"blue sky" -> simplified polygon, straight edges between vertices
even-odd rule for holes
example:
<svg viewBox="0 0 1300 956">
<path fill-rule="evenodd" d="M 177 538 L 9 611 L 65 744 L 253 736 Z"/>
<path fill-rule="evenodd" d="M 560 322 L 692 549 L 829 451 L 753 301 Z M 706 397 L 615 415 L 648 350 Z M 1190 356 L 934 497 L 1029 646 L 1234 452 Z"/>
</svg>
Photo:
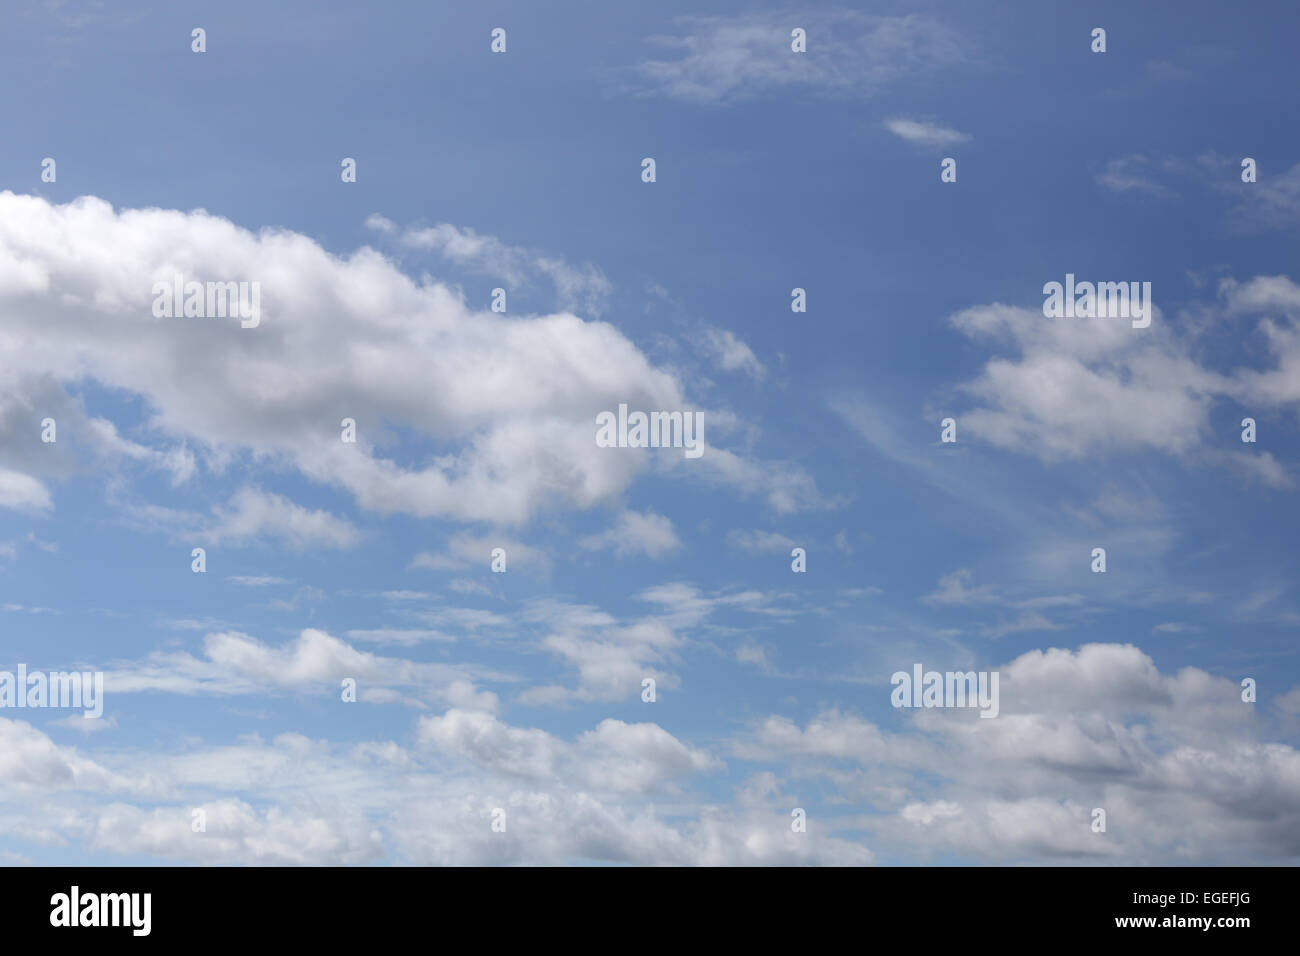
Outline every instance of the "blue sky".
<svg viewBox="0 0 1300 956">
<path fill-rule="evenodd" d="M 1295 656 L 1300 284 L 1293 265 L 1300 196 L 1290 77 L 1297 14 L 1285 3 L 1187 13 L 1186 4 L 1036 4 L 708 5 L 161 4 L 19 3 L 0 42 L 0 505 L 0 669 L 103 670 L 104 718 L 55 709 L 0 712 L 0 856 L 8 863 L 880 863 L 1285 863 L 1300 857 L 1300 673 Z M 890 675 L 913 667 L 1001 673 L 1001 714 L 892 708 Z M 151 284 L 179 270 L 199 280 L 260 282 L 262 323 L 153 317 Z M 1150 281 L 1156 312 L 1147 330 L 1118 319 L 1046 319 L 1041 287 L 1070 273 L 1085 281 Z M 596 448 L 595 414 L 618 406 L 701 412 L 707 451 Z M 341 418 L 357 420 L 358 443 L 339 441 Z M 340 701 L 342 679 L 357 679 L 360 701 Z M 507 289 L 506 314 L 489 311 L 494 287 Z M 1107 549 L 1106 574 L 1090 571 L 1092 548 Z M 942 158 L 956 158 L 957 182 L 940 182 Z M 792 28 L 807 30 L 807 53 L 790 51 Z M 193 547 L 206 548 L 207 573 L 191 573 Z M 1090 52 L 1092 28 L 1107 30 L 1107 52 Z M 492 548 L 506 548 L 508 571 L 490 571 Z M 957 420 L 957 442 L 939 441 L 943 418 Z M 1241 442 L 1242 418 L 1257 420 L 1258 441 Z"/>
</svg>

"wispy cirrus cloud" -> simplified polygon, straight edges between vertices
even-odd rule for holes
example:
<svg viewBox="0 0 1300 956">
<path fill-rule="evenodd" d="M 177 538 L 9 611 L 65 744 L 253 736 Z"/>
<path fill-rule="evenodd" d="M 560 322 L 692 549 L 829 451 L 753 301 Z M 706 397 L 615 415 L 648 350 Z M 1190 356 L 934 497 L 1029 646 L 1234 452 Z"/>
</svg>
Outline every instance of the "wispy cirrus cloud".
<svg viewBox="0 0 1300 956">
<path fill-rule="evenodd" d="M 373 214 L 365 221 L 368 227 L 382 234 L 393 236 L 400 245 L 412 249 L 432 251 L 458 265 L 518 287 L 526 286 L 540 278 L 552 283 L 558 306 L 598 317 L 613 287 L 601 270 L 590 263 L 575 266 L 558 257 L 545 255 L 503 241 L 497 237 L 479 234 L 474 230 L 442 222 L 428 227 L 398 227 L 396 223 L 378 214 Z"/>
<path fill-rule="evenodd" d="M 634 67 L 635 81 L 630 91 L 643 95 L 657 94 L 702 105 L 725 105 L 787 88 L 805 90 L 833 98 L 877 96 L 905 79 L 972 61 L 972 43 L 954 28 L 937 19 L 921 15 L 878 16 L 847 10 L 826 12 L 778 12 L 674 19 L 675 33 L 652 36 L 648 42 L 666 51 L 665 57 L 644 59 Z M 791 32 L 796 27 L 807 31 L 807 53 L 793 53 Z"/>
</svg>

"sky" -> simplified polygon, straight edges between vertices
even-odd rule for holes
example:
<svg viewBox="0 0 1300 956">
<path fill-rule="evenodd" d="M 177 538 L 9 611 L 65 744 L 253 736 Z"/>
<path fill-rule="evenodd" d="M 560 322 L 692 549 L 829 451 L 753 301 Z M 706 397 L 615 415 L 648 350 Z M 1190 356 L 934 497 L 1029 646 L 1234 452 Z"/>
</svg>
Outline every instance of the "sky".
<svg viewBox="0 0 1300 956">
<path fill-rule="evenodd" d="M 0 861 L 7 864 L 386 865 L 1232 865 L 1300 862 L 1299 480 L 1300 476 L 1300 180 L 1293 42 L 1300 15 L 1291 3 L 900 4 L 79 3 L 10 3 L 0 56 L 0 671 L 103 673 L 103 713 L 0 706 Z M 596 417 L 619 408 L 697 415 L 703 449 L 600 447 Z M 1077 281 L 1150 283 L 1151 319 L 1044 315 L 1045 284 Z M 895 706 L 896 672 L 997 674 L 998 708 Z M 156 282 L 256 282 L 258 319 L 159 314 Z"/>
</svg>

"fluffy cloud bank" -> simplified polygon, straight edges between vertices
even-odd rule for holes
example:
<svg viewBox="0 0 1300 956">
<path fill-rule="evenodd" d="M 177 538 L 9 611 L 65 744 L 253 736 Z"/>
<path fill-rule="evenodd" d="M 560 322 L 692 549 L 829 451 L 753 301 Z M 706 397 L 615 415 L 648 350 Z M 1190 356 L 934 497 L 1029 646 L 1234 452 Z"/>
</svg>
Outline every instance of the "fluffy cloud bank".
<svg viewBox="0 0 1300 956">
<path fill-rule="evenodd" d="M 1300 394 L 1300 289 L 1287 276 L 1260 277 L 1241 283 L 1225 279 L 1208 311 L 1218 320 L 1239 323 L 1242 334 L 1256 336 L 1267 366 L 1216 371 L 1200 360 L 1196 321 L 1181 315 L 1176 323 L 1159 311 L 1150 329 L 1132 329 L 1127 321 L 1105 318 L 1046 319 L 1040 310 L 993 304 L 966 309 L 950 317 L 952 325 L 969 337 L 1012 352 L 988 359 L 980 375 L 960 389 L 977 404 L 959 414 L 959 420 L 975 435 L 999 447 L 1028 452 L 1049 461 L 1078 459 L 1090 454 L 1150 449 L 1229 464 L 1274 487 L 1292 487 L 1295 478 L 1270 453 L 1249 448 L 1231 453 L 1214 449 L 1209 415 L 1217 402 L 1236 401 L 1247 416 L 1296 407 Z"/>
<path fill-rule="evenodd" d="M 889 845 L 907 856 L 952 853 L 980 862 L 1058 861 L 1139 864 L 1155 860 L 1222 865 L 1246 860 L 1278 862 L 1300 858 L 1300 754 L 1294 747 L 1266 740 L 1270 729 L 1254 704 L 1243 703 L 1237 683 L 1188 666 L 1172 675 L 1162 674 L 1150 657 L 1132 645 L 1088 644 L 1075 651 L 1056 649 L 1029 651 L 1001 668 L 1001 714 L 994 720 L 981 720 L 971 711 L 937 709 L 910 713 L 903 731 L 890 731 L 854 715 L 831 709 L 801 726 L 776 715 L 757 724 L 751 737 L 736 743 L 741 758 L 799 763 L 801 776 L 826 778 L 847 802 L 864 803 L 876 811 L 860 820 L 878 850 Z M 1092 832 L 1093 809 L 1106 810 L 1107 832 Z"/>
<path fill-rule="evenodd" d="M 37 457 L 37 424 L 44 415 L 67 416 L 60 439 L 83 437 L 98 448 L 167 470 L 181 483 L 195 473 L 194 448 L 208 467 L 218 471 L 236 454 L 252 455 L 351 493 L 360 507 L 377 512 L 517 524 L 548 508 L 588 507 L 615 499 L 651 460 L 650 455 L 595 447 L 594 417 L 624 401 L 634 408 L 690 409 L 682 384 L 672 373 L 656 368 L 618 328 L 569 314 L 517 317 L 471 309 L 454 289 L 431 279 L 417 283 L 368 246 L 346 257 L 334 256 L 306 236 L 282 230 L 251 232 L 203 211 L 120 210 L 93 196 L 58 206 L 39 198 L 4 192 L 0 194 L 0 381 L 0 424 L 7 442 L 0 463 L 0 506 L 39 510 L 51 506 L 46 480 L 69 469 L 61 450 Z M 236 319 L 155 317 L 153 287 L 180 274 L 189 282 L 260 282 L 260 323 L 245 329 Z M 78 429 L 84 418 L 64 389 L 85 379 L 141 397 L 151 438 L 170 446 L 153 450 L 121 439 L 109 422 Z M 716 481 L 760 491 L 766 468 L 720 450 L 700 469 Z M 325 516 L 291 519 L 288 533 L 347 541 L 351 533 Z M 399 461 L 382 450 L 397 435 L 412 436 L 429 450 L 421 459 Z M 344 417 L 357 423 L 356 444 L 339 440 Z M 770 492 L 774 505 L 791 507 L 789 487 Z M 246 534 L 249 521 L 236 521 L 230 533 Z M 794 474 L 807 497 L 810 482 Z"/>
<path fill-rule="evenodd" d="M 973 862 L 1188 863 L 1293 862 L 1300 857 L 1300 753 L 1271 739 L 1270 719 L 1291 714 L 1297 689 L 1256 705 L 1242 702 L 1236 682 L 1191 667 L 1167 674 L 1133 645 L 1088 644 L 1078 649 L 1031 650 L 1002 666 L 1001 714 L 991 721 L 964 710 L 909 711 L 889 729 L 842 710 L 829 710 L 800 724 L 780 714 L 763 718 L 731 741 L 728 761 L 654 723 L 606 719 L 567 738 L 459 704 L 417 718 L 409 739 L 341 743 L 286 732 L 267 742 L 252 734 L 227 745 L 190 744 L 181 752 L 116 748 L 93 762 L 27 723 L 0 718 L 0 835 L 168 860 L 294 864 L 391 861 L 427 864 L 562 863 L 580 860 L 650 864 L 868 864 L 887 852 L 908 861 L 946 855 Z M 236 634 L 210 640 L 210 666 L 252 688 L 331 676 L 343 651 L 308 633 L 295 648 L 265 649 Z M 699 793 L 711 781 L 732 788 L 732 801 Z M 791 831 L 791 808 L 807 809 L 808 832 Z M 207 811 L 207 833 L 191 832 L 192 808 Z M 1091 830 L 1093 808 L 1107 811 L 1106 833 Z M 492 830 L 494 810 L 505 810 L 507 830 Z M 30 825 L 39 802 L 41 828 Z"/>
</svg>

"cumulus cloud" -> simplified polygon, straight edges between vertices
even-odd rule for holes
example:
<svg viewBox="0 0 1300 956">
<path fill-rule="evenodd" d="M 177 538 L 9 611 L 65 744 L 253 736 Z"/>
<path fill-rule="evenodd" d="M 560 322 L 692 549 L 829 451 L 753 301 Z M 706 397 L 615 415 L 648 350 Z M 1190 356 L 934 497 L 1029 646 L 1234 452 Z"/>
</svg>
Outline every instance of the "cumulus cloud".
<svg viewBox="0 0 1300 956">
<path fill-rule="evenodd" d="M 44 765 L 30 757 L 40 752 L 56 755 L 41 773 L 47 788 L 38 793 L 7 774 L 0 784 L 0 795 L 10 807 L 27 811 L 40 799 L 42 825 L 34 827 L 27 813 L 0 816 L 0 834 L 106 853 L 209 864 L 318 865 L 387 862 L 433 865 L 556 864 L 580 860 L 658 865 L 739 865 L 860 864 L 873 862 L 871 851 L 815 822 L 806 834 L 791 833 L 788 812 L 755 806 L 733 809 L 693 800 L 682 788 L 694 778 L 726 768 L 715 756 L 680 741 L 656 725 L 606 720 L 570 741 L 504 723 L 488 715 L 456 708 L 418 723 L 414 749 L 382 740 L 344 746 L 287 732 L 266 743 L 254 735 L 235 744 L 194 746 L 180 753 L 119 749 L 110 754 L 111 766 L 70 767 L 81 759 L 26 725 L 0 720 L 0 739 L 20 743 L 28 776 Z M 675 813 L 659 815 L 650 799 L 672 794 Z M 492 832 L 493 812 L 508 813 L 507 832 Z M 204 811 L 206 832 L 192 832 L 192 810 Z"/>
<path fill-rule="evenodd" d="M 687 746 L 653 723 L 632 724 L 606 718 L 593 730 L 586 732 L 571 744 L 541 730 L 512 727 L 484 712 L 465 712 L 452 709 L 443 715 L 421 718 L 418 731 L 420 740 L 483 768 L 545 784 L 557 778 L 605 792 L 651 792 L 677 778 L 720 768 L 722 764 L 706 752 Z"/>
<path fill-rule="evenodd" d="M 613 527 L 602 533 L 585 537 L 580 542 L 582 547 L 591 550 L 613 549 L 618 556 L 643 554 L 651 558 L 659 558 L 680 548 L 681 542 L 676 533 L 672 521 L 666 517 L 652 512 L 643 513 L 627 510 L 620 514 Z"/>
<path fill-rule="evenodd" d="M 282 496 L 264 492 L 258 489 L 245 487 L 235 493 L 226 509 L 219 511 L 217 518 L 205 531 L 205 536 L 215 542 L 231 540 L 240 541 L 266 536 L 277 537 L 298 550 L 313 546 L 345 548 L 359 541 L 359 533 L 351 523 L 321 510 L 309 510 L 290 501 Z"/>
<path fill-rule="evenodd" d="M 200 210 L 188 213 L 156 209 L 116 211 L 90 196 L 64 205 L 0 192 L 0 308 L 7 334 L 3 363 L 9 397 L 49 393 L 67 403 L 66 386 L 85 377 L 140 397 L 148 412 L 144 428 L 177 447 L 154 455 L 116 441 L 119 450 L 187 478 L 191 460 L 219 469 L 241 453 L 291 467 L 314 482 L 344 489 L 367 511 L 519 525 L 543 509 L 592 507 L 616 499 L 655 456 L 600 448 L 594 442 L 596 414 L 624 403 L 642 409 L 690 408 L 675 375 L 653 367 L 637 347 L 613 326 L 565 314 L 515 317 L 471 310 L 453 289 L 430 279 L 418 284 L 369 247 L 339 259 L 305 236 L 283 231 L 250 232 Z M 262 317 L 255 329 L 231 320 L 153 317 L 154 282 L 171 282 L 176 273 L 196 281 L 259 281 Z M 50 506 L 50 492 L 25 464 L 0 456 L 0 506 L 41 510 Z M 712 478 L 760 493 L 764 465 L 709 447 L 703 467 Z M 400 463 L 382 452 L 390 427 L 407 429 L 447 450 L 422 462 Z M 357 421 L 357 443 L 340 442 L 339 423 L 346 417 Z M 794 468 L 789 479 L 815 501 L 811 478 Z M 31 456 L 32 438 L 4 456 Z"/>
<path fill-rule="evenodd" d="M 31 788 L 51 791 L 86 788 L 113 789 L 122 784 L 110 771 L 96 763 L 79 755 L 75 749 L 58 746 L 49 737 L 26 722 L 0 718 L 0 777 L 6 786 L 25 790 Z"/>
<path fill-rule="evenodd" d="M 1087 644 L 1074 651 L 1059 648 L 1026 653 L 1000 668 L 1001 714 L 990 721 L 963 709 L 898 711 L 901 730 L 889 731 L 852 714 L 829 710 L 800 727 L 786 717 L 770 716 L 733 744 L 737 756 L 751 760 L 800 758 L 805 772 L 822 775 L 848 798 L 874 805 L 875 813 L 861 821 L 877 840 L 911 854 L 944 853 L 956 848 L 969 859 L 991 862 L 1037 861 L 1134 863 L 1154 858 L 1221 864 L 1247 858 L 1282 862 L 1300 857 L 1300 753 L 1289 745 L 1268 742 L 1252 707 L 1241 701 L 1238 684 L 1191 667 L 1163 675 L 1148 655 L 1132 645 Z M 1091 809 L 1106 808 L 1111 826 L 1104 838 L 1090 832 Z"/>
<path fill-rule="evenodd" d="M 560 703 L 571 700 L 611 700 L 628 699 L 640 694 L 644 678 L 653 678 L 660 689 L 673 689 L 680 683 L 676 675 L 663 669 L 664 665 L 682 641 L 668 621 L 650 618 L 621 623 L 611 616 L 595 610 L 546 601 L 535 604 L 531 611 L 534 621 L 545 626 L 546 632 L 539 645 L 542 649 L 557 656 L 578 672 L 577 688 L 549 685 L 531 688 L 520 695 L 520 702 L 536 704 Z"/>
<path fill-rule="evenodd" d="M 1300 753 L 1273 741 L 1235 682 L 1191 667 L 1167 674 L 1132 645 L 1090 644 L 1025 653 L 1001 667 L 1001 714 L 991 721 L 953 708 L 896 712 L 890 729 L 835 708 L 800 723 L 782 715 L 768 715 L 730 741 L 730 762 L 653 724 L 606 719 L 570 738 L 510 723 L 485 710 L 459 705 L 416 719 L 413 747 L 384 739 L 346 745 L 284 733 L 267 744 L 254 736 L 233 744 L 192 746 L 177 753 L 116 748 L 95 764 L 23 722 L 0 719 L 0 795 L 13 807 L 41 799 L 43 826 L 23 838 L 179 861 L 284 864 L 391 861 L 430 864 L 561 863 L 578 859 L 649 864 L 865 864 L 882 848 L 916 859 L 953 854 L 975 862 L 1097 862 L 1131 865 L 1156 858 L 1211 865 L 1247 858 L 1286 864 L 1300 858 Z M 213 652 L 227 670 L 252 677 L 286 669 L 306 678 L 333 671 L 332 666 L 236 641 Z M 690 788 L 733 766 L 743 775 L 739 802 L 725 807 L 696 797 Z M 810 780 L 827 793 L 806 834 L 792 834 L 788 815 Z M 208 831 L 200 841 L 188 829 L 193 806 L 208 811 Z M 1107 809 L 1109 832 L 1091 833 L 1092 808 Z M 500 808 L 510 816 L 507 833 L 491 832 L 492 813 Z M 675 813 L 659 817 L 650 801 L 672 796 Z M 4 816 L 0 832 L 14 834 L 14 817 Z M 593 611 L 570 607 L 569 616 L 593 618 Z"/>
<path fill-rule="evenodd" d="M 118 802 L 97 810 L 84 838 L 88 849 L 115 854 L 142 854 L 209 864 L 268 866 L 356 865 L 374 862 L 384 850 L 382 833 L 355 811 L 340 810 L 327 814 L 304 807 L 287 810 L 274 805 L 262 812 L 240 799 L 225 799 L 192 807 L 143 808 Z M 204 831 L 197 835 L 192 830 L 194 810 L 204 813 Z"/>
<path fill-rule="evenodd" d="M 1289 488 L 1294 482 L 1287 469 L 1267 451 L 1224 451 L 1210 446 L 1210 413 L 1218 401 L 1231 400 L 1269 408 L 1293 407 L 1300 397 L 1300 287 L 1285 277 L 1257 277 L 1245 283 L 1222 282 L 1216 307 L 1220 321 L 1243 319 L 1274 311 L 1256 322 L 1273 367 L 1216 370 L 1199 363 L 1188 339 L 1174 335 L 1171 323 L 1157 307 L 1150 329 L 1134 329 L 1127 320 L 1107 318 L 1048 319 L 1040 310 L 996 304 L 966 309 L 950 317 L 953 325 L 971 339 L 1010 351 L 989 359 L 978 377 L 959 388 L 977 404 L 957 415 L 964 427 L 984 441 L 1052 461 L 1076 459 L 1092 454 L 1153 450 L 1230 465 L 1266 484 Z"/>
<path fill-rule="evenodd" d="M 29 475 L 6 468 L 0 468 L 0 507 L 23 511 L 46 511 L 52 507 L 52 499 L 48 490 L 42 482 Z"/>
</svg>

